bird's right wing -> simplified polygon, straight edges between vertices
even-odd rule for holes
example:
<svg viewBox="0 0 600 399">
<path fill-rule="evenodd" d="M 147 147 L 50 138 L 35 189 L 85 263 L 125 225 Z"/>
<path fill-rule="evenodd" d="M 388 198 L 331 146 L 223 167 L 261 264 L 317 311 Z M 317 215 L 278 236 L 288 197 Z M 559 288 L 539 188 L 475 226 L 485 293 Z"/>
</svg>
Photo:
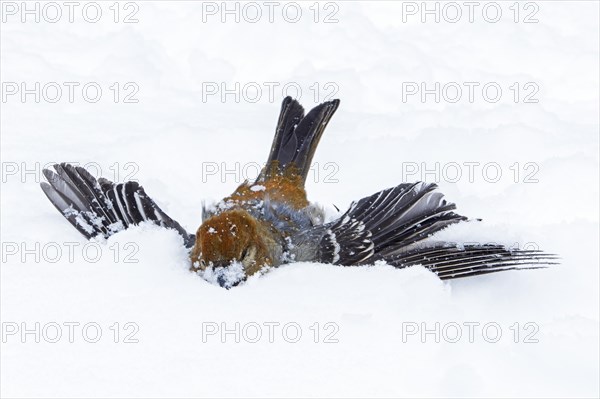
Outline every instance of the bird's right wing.
<svg viewBox="0 0 600 399">
<path fill-rule="evenodd" d="M 195 235 L 187 233 L 181 225 L 164 213 L 137 182 L 132 181 L 116 184 L 104 178 L 98 180 L 83 168 L 66 163 L 54 164 L 54 171 L 44 168 L 43 173 L 48 182 L 42 182 L 40 186 L 50 201 L 73 226 L 88 239 L 98 236 L 108 237 L 132 225 L 137 225 L 145 221 L 176 230 L 183 238 L 186 247 L 191 248 L 194 243 Z"/>
<path fill-rule="evenodd" d="M 419 265 L 427 267 L 443 279 L 463 277 L 506 270 L 538 268 L 556 263 L 556 256 L 538 251 L 512 250 L 499 245 L 473 245 L 459 246 L 448 243 L 431 244 L 424 240 L 451 224 L 466 221 L 467 217 L 454 213 L 455 204 L 446 201 L 435 184 L 417 183 L 403 183 L 352 203 L 348 211 L 335 221 L 300 232 L 290 238 L 289 260 L 329 263 L 346 266 L 370 264 L 382 260 L 398 268 Z"/>
</svg>

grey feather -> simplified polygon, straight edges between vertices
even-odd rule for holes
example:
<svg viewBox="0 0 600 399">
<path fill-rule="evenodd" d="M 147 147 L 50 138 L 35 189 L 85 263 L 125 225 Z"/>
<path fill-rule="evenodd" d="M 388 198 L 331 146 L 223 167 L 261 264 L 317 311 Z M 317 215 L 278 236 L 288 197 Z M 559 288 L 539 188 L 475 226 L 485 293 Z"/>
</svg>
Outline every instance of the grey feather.
<svg viewBox="0 0 600 399">
<path fill-rule="evenodd" d="M 324 225 L 315 226 L 309 230 L 300 232 L 289 239 L 289 259 L 299 261 L 314 261 L 349 266 L 373 263 L 382 260 L 398 268 L 420 265 L 427 267 L 443 279 L 460 278 L 502 271 L 541 268 L 557 263 L 557 256 L 536 251 L 511 250 L 499 245 L 473 245 L 459 246 L 444 242 L 422 246 L 428 237 L 451 224 L 461 222 L 468 219 L 453 212 L 455 205 L 446 201 L 441 193 L 437 192 L 435 184 L 413 183 L 387 189 L 353 203 L 345 214 L 335 221 Z"/>
<path fill-rule="evenodd" d="M 151 198 L 147 196 L 143 188 L 136 182 L 131 181 L 119 184 L 115 184 L 106 179 L 101 178 L 97 181 L 86 169 L 64 163 L 54 165 L 55 172 L 44 168 L 43 173 L 50 184 L 42 182 L 40 186 L 50 201 L 73 226 L 88 239 L 97 236 L 109 237 L 124 228 L 147 221 L 154 223 L 166 228 L 174 229 L 183 237 L 186 248 L 193 246 L 195 239 L 194 235 L 188 234 L 182 226 L 165 214 Z"/>
</svg>

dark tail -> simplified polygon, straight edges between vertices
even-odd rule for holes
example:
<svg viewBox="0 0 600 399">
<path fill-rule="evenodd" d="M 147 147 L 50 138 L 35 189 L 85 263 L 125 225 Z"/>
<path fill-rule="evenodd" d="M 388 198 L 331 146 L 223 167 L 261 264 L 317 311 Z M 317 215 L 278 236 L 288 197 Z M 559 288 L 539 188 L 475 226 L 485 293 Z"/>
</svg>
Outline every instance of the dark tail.
<svg viewBox="0 0 600 399">
<path fill-rule="evenodd" d="M 281 173 L 289 168 L 294 168 L 297 174 L 301 176 L 303 182 L 305 181 L 317 146 L 326 127 L 339 105 L 338 99 L 323 103 L 314 108 L 305 116 L 303 107 L 295 100 L 287 96 L 283 101 L 274 139 L 267 163 L 258 180 L 263 180 L 274 173 Z"/>
<path fill-rule="evenodd" d="M 102 177 L 98 180 L 82 167 L 61 163 L 54 166 L 56 173 L 48 169 L 42 170 L 49 183 L 41 182 L 41 188 L 52 203 L 75 228 L 88 239 L 98 236 L 109 237 L 131 225 L 136 225 L 144 221 L 148 221 L 166 228 L 174 229 L 183 237 L 186 247 L 192 247 L 195 237 L 187 233 L 180 224 L 164 213 L 137 182 L 131 181 L 124 183 L 116 184 Z"/>
</svg>

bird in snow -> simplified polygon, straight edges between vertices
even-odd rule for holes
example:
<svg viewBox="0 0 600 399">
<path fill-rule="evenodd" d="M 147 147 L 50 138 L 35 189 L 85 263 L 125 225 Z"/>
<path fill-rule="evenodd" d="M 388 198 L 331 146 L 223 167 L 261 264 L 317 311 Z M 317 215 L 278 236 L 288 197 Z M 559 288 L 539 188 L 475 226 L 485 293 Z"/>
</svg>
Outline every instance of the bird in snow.
<svg viewBox="0 0 600 399">
<path fill-rule="evenodd" d="M 324 131 L 340 104 L 339 100 L 325 101 L 306 114 L 302 106 L 294 99 L 287 97 L 283 101 L 272 145 L 266 164 L 255 181 L 242 183 L 233 193 L 212 207 L 202 207 L 202 222 L 195 234 L 190 234 L 155 203 L 137 182 L 114 183 L 104 178 L 97 179 L 84 168 L 66 163 L 57 164 L 43 172 L 48 182 L 41 182 L 41 188 L 52 203 L 72 225 L 88 239 L 98 236 L 107 238 L 130 226 L 147 222 L 178 231 L 190 255 L 190 270 L 226 288 L 230 288 L 259 272 L 288 263 L 299 262 L 316 262 L 347 266 L 366 265 L 381 261 L 398 268 L 421 265 L 429 269 L 442 279 L 460 278 L 502 271 L 541 268 L 555 263 L 556 256 L 536 250 L 521 250 L 493 244 L 456 245 L 452 243 L 427 240 L 433 234 L 452 224 L 464 222 L 468 219 L 454 212 L 456 205 L 445 200 L 436 185 L 422 182 L 402 183 L 352 203 L 347 211 L 334 221 L 324 223 L 324 209 L 307 201 L 305 184 L 314 154 Z"/>
</svg>

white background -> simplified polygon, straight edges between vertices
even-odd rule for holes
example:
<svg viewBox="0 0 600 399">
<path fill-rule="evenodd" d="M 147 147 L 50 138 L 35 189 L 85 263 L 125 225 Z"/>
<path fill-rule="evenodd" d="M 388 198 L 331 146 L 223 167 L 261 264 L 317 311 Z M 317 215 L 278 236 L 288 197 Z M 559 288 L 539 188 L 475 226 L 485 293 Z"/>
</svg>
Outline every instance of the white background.
<svg viewBox="0 0 600 399">
<path fill-rule="evenodd" d="M 337 2 L 315 6 L 303 1 L 300 21 L 282 16 L 283 2 L 275 10 L 273 23 L 269 22 L 268 9 L 261 1 L 262 18 L 252 24 L 253 15 L 204 15 L 201 1 L 141 1 L 121 10 L 116 24 L 111 2 L 101 2 L 102 16 L 96 24 L 82 18 L 83 1 L 69 23 L 67 7 L 59 3 L 64 16 L 55 23 L 3 12 L 1 31 L 1 77 L 4 97 L 1 104 L 2 218 L 1 316 L 4 329 L 58 323 L 64 335 L 57 344 L 19 333 L 2 337 L 1 394 L 8 397 L 369 396 L 528 396 L 545 397 L 598 396 L 598 207 L 599 11 L 597 2 L 538 1 L 527 7 L 522 2 L 517 23 L 513 2 L 499 2 L 501 19 L 493 24 L 494 11 L 481 2 L 469 22 L 468 8 L 458 1 L 463 16 L 452 24 L 455 13 L 421 16 L 421 2 Z M 455 226 L 438 235 L 446 240 L 532 245 L 562 256 L 562 265 L 545 270 L 504 273 L 446 283 L 420 267 L 400 271 L 387 266 L 345 268 L 316 264 L 290 264 L 227 292 L 187 272 L 187 254 L 177 234 L 144 225 L 99 243 L 102 259 L 91 264 L 81 251 L 85 241 L 53 208 L 39 188 L 41 166 L 54 162 L 94 163 L 107 178 L 122 180 L 131 172 L 165 211 L 193 232 L 201 222 L 201 201 L 217 200 L 235 190 L 248 166 L 266 161 L 285 84 L 298 83 L 306 109 L 327 98 L 324 84 L 335 85 L 341 105 L 323 138 L 314 160 L 316 171 L 307 184 L 309 199 L 324 204 L 331 218 L 352 201 L 404 181 L 433 180 L 463 214 L 484 220 Z M 271 344 L 265 335 L 258 343 L 236 342 L 234 336 L 211 336 L 203 342 L 202 328 L 212 322 L 233 328 L 236 323 L 297 322 L 304 334 L 298 343 L 289 343 L 278 329 Z M 417 334 L 402 340 L 402 330 L 415 323 L 434 329 L 435 323 L 498 323 L 503 334 L 497 343 L 489 343 L 478 328 L 471 344 L 466 334 L 456 344 Z M 435 84 L 478 82 L 473 102 L 465 89 L 459 102 L 402 95 L 409 82 Z M 7 82 L 34 88 L 35 82 L 63 85 L 63 96 L 56 104 L 35 96 L 6 95 Z M 264 87 L 256 103 L 254 91 L 235 96 L 206 95 L 202 87 L 223 81 L 229 89 L 254 83 Z M 514 102 L 511 84 L 535 83 L 537 103 Z M 137 84 L 136 103 L 114 102 L 111 84 Z M 81 325 L 98 322 L 104 332 L 98 343 L 89 343 L 81 336 Z M 104 89 L 98 103 L 87 102 L 80 88 L 91 81 Z M 482 97 L 481 86 L 492 82 L 504 89 L 497 103 Z M 138 343 L 123 343 L 123 324 L 136 323 Z M 337 324 L 336 343 L 324 343 L 324 323 Z M 537 325 L 536 343 L 523 343 L 527 322 Z M 129 242 L 137 244 L 136 263 L 125 262 Z M 70 344 L 64 322 L 81 323 Z M 69 102 L 65 82 L 78 82 L 73 103 Z M 482 174 L 483 165 L 491 164 L 503 173 L 496 183 L 496 173 Z M 58 260 L 41 250 L 58 247 L 63 251 Z M 117 344 L 109 327 L 120 322 L 121 334 Z M 137 5 L 137 23 L 122 22 Z M 271 100 L 264 82 L 279 84 Z M 521 333 L 516 344 L 511 326 L 519 322 Z M 465 163 L 479 162 L 470 179 Z M 320 322 L 318 343 L 309 327 Z M 537 23 L 522 22 L 534 10 Z M 76 245 L 73 260 L 67 256 L 68 245 Z M 458 180 L 448 166 L 461 166 Z M 334 10 L 333 24 L 322 20 Z M 322 88 L 317 99 L 312 85 Z"/>
</svg>

